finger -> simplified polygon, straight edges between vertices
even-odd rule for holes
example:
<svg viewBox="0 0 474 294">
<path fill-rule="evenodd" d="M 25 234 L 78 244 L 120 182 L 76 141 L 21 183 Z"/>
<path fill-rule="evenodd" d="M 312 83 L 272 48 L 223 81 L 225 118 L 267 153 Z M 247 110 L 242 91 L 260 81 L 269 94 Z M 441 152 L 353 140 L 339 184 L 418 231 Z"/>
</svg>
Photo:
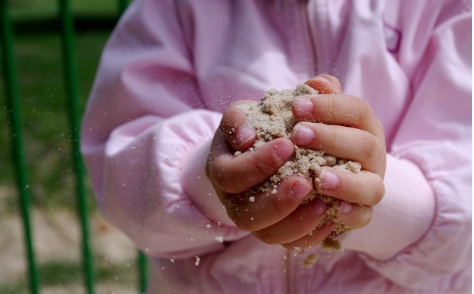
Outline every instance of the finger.
<svg viewBox="0 0 474 294">
<path fill-rule="evenodd" d="M 287 217 L 273 225 L 265 228 L 261 230 L 252 232 L 252 234 L 260 240 L 268 244 L 280 244 L 292 242 L 303 237 L 315 229 L 318 224 L 322 221 L 325 216 L 325 212 L 328 206 L 323 201 L 316 199 L 308 203 L 299 206 Z"/>
<path fill-rule="evenodd" d="M 373 214 L 373 208 L 367 206 L 350 203 L 345 201 L 341 201 L 341 206 L 340 210 L 338 214 L 338 218 L 345 224 L 349 226 L 350 228 L 354 229 L 358 229 L 363 227 L 367 225 L 371 221 Z"/>
<path fill-rule="evenodd" d="M 278 138 L 267 143 L 258 149 L 252 152 L 244 153 L 239 156 L 234 156 L 231 152 L 232 149 L 226 139 L 222 132 L 217 130 L 211 146 L 211 149 L 206 166 L 206 172 L 209 179 L 221 189 L 230 193 L 239 193 L 245 191 L 269 178 L 294 155 L 294 147 L 292 142 L 288 139 Z"/>
<path fill-rule="evenodd" d="M 375 136 L 384 147 L 385 142 L 382 124 L 374 115 L 369 105 L 360 98 L 343 94 L 331 95 L 321 94 L 323 95 L 306 96 L 298 98 L 294 102 L 292 107 L 293 113 L 297 121 L 318 122 L 333 125 L 338 125 L 356 128 L 367 131 Z"/>
<path fill-rule="evenodd" d="M 362 170 L 360 173 L 354 173 L 344 170 L 328 167 L 324 167 L 314 180 L 314 185 L 319 193 L 330 196 L 353 203 L 369 206 L 374 206 L 382 200 L 384 193 L 384 185 L 382 179 L 376 174 Z"/>
<path fill-rule="evenodd" d="M 338 217 L 343 223 L 353 229 L 358 229 L 364 227 L 372 220 L 373 210 L 371 207 L 349 203 L 345 201 L 341 201 L 341 205 Z M 318 245 L 331 233 L 335 227 L 335 223 L 330 220 L 312 232 L 312 234 L 307 234 L 296 240 L 288 243 L 282 244 L 282 246 L 288 249 L 292 249 L 299 248 L 304 249 Z"/>
<path fill-rule="evenodd" d="M 275 194 L 272 190 L 254 194 L 250 196 L 245 193 L 234 195 L 228 195 L 222 201 L 227 211 L 229 217 L 240 229 L 248 231 L 257 231 L 267 227 L 271 226 L 285 218 L 293 212 L 300 204 L 305 197 L 313 190 L 313 186 L 311 182 L 305 178 L 296 176 L 292 176 L 278 183 Z"/>
<path fill-rule="evenodd" d="M 306 235 L 299 239 L 288 243 L 282 244 L 282 246 L 288 249 L 292 250 L 298 248 L 304 249 L 317 246 L 319 244 L 330 234 L 334 227 L 334 223 L 330 222 L 326 222 L 325 224 L 313 231 L 311 235 Z"/>
<path fill-rule="evenodd" d="M 336 125 L 327 125 L 319 123 L 309 123 L 303 122 L 297 124 L 292 131 L 291 138 L 298 147 L 316 150 L 320 150 L 337 157 L 359 162 L 364 170 L 368 170 L 377 174 L 383 176 L 386 164 L 385 159 L 385 151 L 373 134 L 363 130 Z"/>
<path fill-rule="evenodd" d="M 336 77 L 329 75 L 325 74 L 321 74 L 317 76 L 312 78 L 304 83 L 308 85 L 319 92 L 319 94 L 326 94 L 341 93 L 342 91 L 341 85 L 339 81 Z"/>
<path fill-rule="evenodd" d="M 220 126 L 226 138 L 233 148 L 238 151 L 242 151 L 246 150 L 251 147 L 254 143 L 257 137 L 255 129 L 247 124 L 246 116 L 244 110 L 240 106 L 244 104 L 255 104 L 258 102 L 247 100 L 241 100 L 233 103 L 226 111 L 223 116 L 221 121 Z"/>
</svg>

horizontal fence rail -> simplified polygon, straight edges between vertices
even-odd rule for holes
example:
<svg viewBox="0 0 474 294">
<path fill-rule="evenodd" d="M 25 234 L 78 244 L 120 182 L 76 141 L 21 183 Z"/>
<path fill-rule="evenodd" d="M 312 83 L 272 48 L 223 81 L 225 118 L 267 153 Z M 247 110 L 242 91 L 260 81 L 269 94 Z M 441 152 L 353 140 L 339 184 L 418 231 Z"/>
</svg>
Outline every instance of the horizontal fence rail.
<svg viewBox="0 0 474 294">
<path fill-rule="evenodd" d="M 80 152 L 80 134 L 81 114 L 79 98 L 74 23 L 74 19 L 69 0 L 58 0 L 60 28 L 59 32 L 61 36 L 63 72 L 66 94 L 66 101 L 72 149 L 71 154 L 73 159 L 75 179 L 75 190 L 78 215 L 81 228 L 81 237 L 83 276 L 84 286 L 88 294 L 94 293 L 95 284 L 94 277 L 93 253 L 90 245 L 91 239 L 90 235 L 89 214 L 85 189 L 85 174 L 83 162 Z M 8 8 L 8 0 L 0 0 L 1 41 L 3 73 L 5 87 L 6 109 L 9 122 L 13 163 L 15 171 L 19 201 L 24 233 L 24 240 L 26 251 L 26 257 L 28 265 L 27 277 L 29 281 L 30 292 L 35 294 L 40 293 L 40 274 L 37 268 L 33 243 L 33 233 L 31 227 L 30 202 L 31 197 L 23 145 L 23 135 L 19 103 L 18 85 L 14 52 L 13 30 Z M 138 291 L 144 294 L 147 284 L 147 257 L 139 250 L 137 254 Z M 128 0 L 118 0 L 118 14 L 123 13 L 128 5 Z"/>
</svg>

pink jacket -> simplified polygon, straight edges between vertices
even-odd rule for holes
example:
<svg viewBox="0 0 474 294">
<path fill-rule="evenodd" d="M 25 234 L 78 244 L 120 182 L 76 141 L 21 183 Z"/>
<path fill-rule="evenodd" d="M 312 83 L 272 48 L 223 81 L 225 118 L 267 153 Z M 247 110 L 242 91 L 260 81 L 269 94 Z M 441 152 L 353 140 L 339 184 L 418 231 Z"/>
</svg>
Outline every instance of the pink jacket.
<svg viewBox="0 0 474 294">
<path fill-rule="evenodd" d="M 467 293 L 471 286 L 471 24 L 471 2 L 458 0 L 379 1 L 375 0 L 253 0 L 232 1 L 190 0 L 137 0 L 129 8 L 113 33 L 104 51 L 83 124 L 82 147 L 100 209 L 106 219 L 124 231 L 151 259 L 152 268 L 149 293 Z M 328 252 L 315 248 L 302 255 L 279 246 L 265 245 L 247 232 L 239 230 L 227 216 L 204 173 L 204 164 L 211 140 L 222 114 L 232 101 L 243 99 L 259 100 L 265 90 L 292 88 L 319 73 L 329 73 L 339 78 L 345 93 L 364 98 L 383 124 L 389 152 L 385 182 L 386 194 L 369 225 L 346 235 L 343 241 L 345 252 Z M 312 250 L 320 256 L 313 269 L 300 268 L 300 263 Z"/>
</svg>

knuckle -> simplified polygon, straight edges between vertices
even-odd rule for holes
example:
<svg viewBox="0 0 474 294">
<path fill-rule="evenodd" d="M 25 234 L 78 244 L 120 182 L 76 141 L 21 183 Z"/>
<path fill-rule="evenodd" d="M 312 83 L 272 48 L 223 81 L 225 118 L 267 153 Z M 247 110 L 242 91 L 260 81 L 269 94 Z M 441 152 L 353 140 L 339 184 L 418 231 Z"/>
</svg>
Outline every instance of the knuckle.
<svg viewBox="0 0 474 294">
<path fill-rule="evenodd" d="M 252 231 L 252 227 L 249 222 L 248 222 L 242 218 L 238 218 L 234 219 L 231 218 L 239 229 L 245 231 Z"/>
<path fill-rule="evenodd" d="M 377 175 L 378 180 L 377 181 L 376 188 L 374 192 L 374 197 L 372 206 L 373 206 L 379 203 L 383 199 L 385 192 L 385 187 L 382 180 Z"/>
<path fill-rule="evenodd" d="M 285 236 L 289 239 L 293 239 L 311 235 L 316 229 L 319 223 L 319 219 L 315 220 L 312 215 L 308 216 L 301 216 L 297 219 L 293 218 L 292 221 L 291 227 L 292 233 Z M 312 214 L 312 211 L 308 212 Z"/>
<path fill-rule="evenodd" d="M 324 139 L 325 125 L 314 123 L 310 124 L 305 124 L 305 127 L 309 128 L 313 133 L 313 137 L 312 141 L 309 145 L 313 147 L 314 148 L 322 148 L 323 140 Z"/>
<path fill-rule="evenodd" d="M 221 174 L 220 169 L 216 161 L 208 161 L 206 164 L 206 174 L 209 179 L 213 182 L 220 186 L 220 185 L 219 181 L 221 177 L 220 174 Z"/>
<path fill-rule="evenodd" d="M 292 243 L 288 243 L 282 244 L 280 245 L 286 249 L 291 250 L 293 250 L 295 246 L 293 246 L 293 241 Z"/>
<path fill-rule="evenodd" d="M 363 100 L 359 98 L 358 98 L 354 100 L 355 102 L 355 107 L 357 111 L 359 118 L 362 119 L 366 118 L 369 111 L 371 111 L 370 106 Z"/>
<path fill-rule="evenodd" d="M 220 157 L 217 153 L 216 151 L 211 149 L 208 154 L 205 165 L 205 172 L 207 177 L 212 181 L 215 177 L 216 171 L 221 168 L 222 164 Z"/>
<path fill-rule="evenodd" d="M 347 183 L 350 188 L 348 192 L 348 194 L 354 201 L 350 201 L 353 202 L 358 203 L 362 203 L 366 202 L 365 197 L 368 197 L 361 193 L 363 190 L 361 186 L 361 183 L 357 176 L 355 176 L 357 177 L 351 176 L 345 179 Z"/>
<path fill-rule="evenodd" d="M 205 174 L 207 178 L 211 181 L 212 181 L 212 176 L 210 170 L 211 168 L 210 167 L 211 163 L 209 159 L 206 161 L 205 170 Z"/>
<path fill-rule="evenodd" d="M 358 229 L 363 227 L 370 223 L 371 219 L 372 221 L 373 212 L 372 208 L 364 206 L 361 205 L 358 210 L 357 214 L 352 217 L 349 225 L 354 229 Z"/>
<path fill-rule="evenodd" d="M 240 230 L 247 231 L 252 231 L 253 227 L 252 225 L 242 214 L 236 207 L 226 207 L 228 216 L 235 224 Z"/>
<path fill-rule="evenodd" d="M 273 170 L 273 169 L 270 164 L 266 162 L 266 158 L 263 158 L 259 156 L 256 156 L 253 161 L 251 161 L 252 164 L 256 173 L 260 176 L 262 176 L 267 177 Z"/>
<path fill-rule="evenodd" d="M 211 177 L 216 184 L 225 191 L 228 192 L 232 193 L 233 192 L 231 188 L 232 188 L 232 183 L 226 173 L 220 171 L 214 168 L 215 169 L 211 169 Z"/>
<path fill-rule="evenodd" d="M 220 124 L 220 128 L 224 130 L 229 128 L 231 124 L 232 119 L 232 110 L 228 109 L 223 115 Z"/>
<path fill-rule="evenodd" d="M 263 242 L 267 244 L 272 245 L 279 244 L 273 234 L 267 230 L 261 230 L 259 231 L 253 232 L 253 235 Z"/>
<path fill-rule="evenodd" d="M 278 199 L 273 203 L 273 208 L 274 212 L 278 219 L 281 219 L 285 218 L 288 214 L 288 209 L 286 204 L 285 206 L 283 202 Z"/>
<path fill-rule="evenodd" d="M 338 143 L 339 142 L 340 142 L 338 133 L 337 128 L 331 128 L 331 137 L 330 135 L 331 141 L 330 139 L 329 146 L 330 150 L 333 150 L 337 149 Z"/>
<path fill-rule="evenodd" d="M 232 179 L 234 178 L 230 176 L 225 172 L 216 164 L 214 164 L 210 166 L 209 171 L 209 177 L 211 181 L 224 191 L 228 192 L 229 193 L 237 193 L 241 192 L 239 188 L 239 187 L 236 186 L 236 182 Z"/>
<path fill-rule="evenodd" d="M 360 226 L 363 227 L 370 223 L 371 219 L 372 221 L 373 213 L 373 209 L 371 208 L 366 208 L 365 210 L 364 208 L 364 212 L 361 216 L 360 221 Z"/>
<path fill-rule="evenodd" d="M 224 132 L 226 134 L 229 132 L 233 133 L 238 126 L 239 117 L 243 116 L 242 115 L 242 110 L 237 106 L 236 102 L 233 102 L 225 112 L 221 120 L 220 125 L 221 128 Z"/>
<path fill-rule="evenodd" d="M 221 175 L 219 178 L 219 182 L 218 185 L 225 191 L 233 194 L 242 192 L 233 179 L 225 175 Z"/>
<path fill-rule="evenodd" d="M 321 105 L 325 108 L 321 108 L 327 110 L 327 117 L 329 121 L 334 121 L 334 122 L 338 120 L 340 116 L 340 113 L 339 113 L 336 101 L 330 96 L 326 96 L 324 100 L 323 101 L 323 105 Z"/>
<path fill-rule="evenodd" d="M 372 134 L 366 133 L 363 139 L 361 150 L 362 155 L 366 162 L 374 163 L 377 159 L 378 149 L 379 151 L 378 143 L 376 139 Z"/>
<path fill-rule="evenodd" d="M 365 128 L 368 124 L 369 117 L 371 117 L 372 110 L 370 106 L 363 100 L 361 98 L 357 98 L 354 103 L 355 103 L 354 107 L 356 111 L 355 112 L 355 116 L 357 121 L 357 125 L 361 127 Z"/>
<path fill-rule="evenodd" d="M 311 100 L 313 104 L 313 116 L 311 120 L 309 121 L 316 122 L 323 121 L 324 119 L 323 118 L 328 116 L 328 113 L 331 113 L 331 102 L 329 98 L 324 96 L 321 96 L 317 98 L 319 99 L 311 99 Z"/>
<path fill-rule="evenodd" d="M 375 118 L 375 120 L 377 124 L 378 129 L 380 129 L 383 133 L 384 126 L 383 128 L 383 123 L 377 118 Z"/>
</svg>

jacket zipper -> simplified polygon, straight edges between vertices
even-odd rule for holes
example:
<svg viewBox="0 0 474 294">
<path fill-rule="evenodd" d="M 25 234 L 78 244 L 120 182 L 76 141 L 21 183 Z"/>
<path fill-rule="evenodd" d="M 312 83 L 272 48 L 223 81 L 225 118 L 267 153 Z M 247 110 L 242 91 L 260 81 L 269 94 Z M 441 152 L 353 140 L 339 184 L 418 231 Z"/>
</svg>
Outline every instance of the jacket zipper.
<svg viewBox="0 0 474 294">
<path fill-rule="evenodd" d="M 305 30 L 304 34 L 306 37 L 306 44 L 309 44 L 310 50 L 310 54 L 314 61 L 310 64 L 311 77 L 317 74 L 318 66 L 318 60 L 315 41 L 312 36 L 312 30 L 308 14 L 308 2 L 310 1 L 302 1 L 299 5 L 301 8 L 301 13 L 303 18 L 304 24 L 303 26 Z"/>
<path fill-rule="evenodd" d="M 311 64 L 309 70 L 311 73 L 311 78 L 317 74 L 318 63 L 317 65 L 318 60 L 315 41 L 312 36 L 312 31 L 308 15 L 308 0 L 298 0 L 297 4 L 303 19 L 304 36 L 306 37 L 306 42 L 304 43 L 310 45 L 310 54 L 314 61 Z M 294 292 L 292 273 L 291 269 L 294 251 L 288 249 L 287 254 L 285 270 L 286 268 L 287 292 L 290 294 Z"/>
</svg>

